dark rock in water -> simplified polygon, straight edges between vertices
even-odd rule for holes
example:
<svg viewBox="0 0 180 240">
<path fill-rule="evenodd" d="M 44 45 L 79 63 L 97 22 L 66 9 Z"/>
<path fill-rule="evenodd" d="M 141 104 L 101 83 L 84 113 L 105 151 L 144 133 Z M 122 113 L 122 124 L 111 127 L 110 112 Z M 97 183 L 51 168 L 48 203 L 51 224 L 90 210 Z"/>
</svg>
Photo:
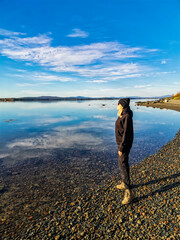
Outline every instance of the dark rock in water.
<svg viewBox="0 0 180 240">
<path fill-rule="evenodd" d="M 15 119 L 9 119 L 5 121 L 7 123 L 15 121 L 18 121 Z"/>
</svg>

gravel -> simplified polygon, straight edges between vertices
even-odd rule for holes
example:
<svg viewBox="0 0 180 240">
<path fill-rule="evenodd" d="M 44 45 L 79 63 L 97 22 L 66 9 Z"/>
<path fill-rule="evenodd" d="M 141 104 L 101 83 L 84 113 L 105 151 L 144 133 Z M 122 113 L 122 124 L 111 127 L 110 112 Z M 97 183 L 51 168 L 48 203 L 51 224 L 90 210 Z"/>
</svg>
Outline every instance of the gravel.
<svg viewBox="0 0 180 240">
<path fill-rule="evenodd" d="M 123 192 L 115 188 L 119 181 L 119 174 L 115 173 L 111 176 L 105 178 L 98 182 L 93 182 L 92 175 L 88 176 L 87 172 L 84 173 L 85 177 L 78 180 L 78 170 L 76 173 L 77 177 L 70 178 L 72 173 L 68 167 L 69 173 L 54 161 L 47 162 L 45 166 L 34 163 L 31 169 L 27 163 L 27 167 L 9 170 L 0 174 L 0 194 L 1 228 L 0 232 L 2 240 L 11 239 L 53 239 L 57 240 L 62 239 L 140 239 L 180 239 L 179 229 L 180 225 L 180 213 L 179 209 L 180 199 L 179 187 L 180 183 L 180 130 L 174 139 L 168 143 L 157 153 L 145 159 L 140 163 L 131 167 L 131 179 L 133 186 L 133 191 L 136 197 L 131 204 L 124 206 L 121 203 L 123 196 Z M 96 175 L 97 170 L 95 166 L 92 170 Z M 64 176 L 59 179 L 58 176 Z"/>
</svg>

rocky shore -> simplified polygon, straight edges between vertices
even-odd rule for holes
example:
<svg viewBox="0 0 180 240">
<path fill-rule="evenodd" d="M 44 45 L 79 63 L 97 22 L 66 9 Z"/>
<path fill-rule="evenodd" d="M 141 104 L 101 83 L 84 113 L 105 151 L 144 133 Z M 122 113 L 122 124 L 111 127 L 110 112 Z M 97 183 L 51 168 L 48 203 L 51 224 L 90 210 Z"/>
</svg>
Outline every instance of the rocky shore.
<svg viewBox="0 0 180 240">
<path fill-rule="evenodd" d="M 165 99 L 161 99 L 153 101 L 139 102 L 136 103 L 138 107 L 139 106 L 143 106 L 157 108 L 164 109 L 168 109 L 173 110 L 180 111 L 180 99 L 176 100 L 169 98 Z"/>
<path fill-rule="evenodd" d="M 72 189 L 67 196 L 61 185 L 54 182 L 54 186 L 45 184 L 45 179 L 39 177 L 38 171 L 33 177 L 26 175 L 26 170 L 25 168 L 23 178 L 19 172 L 14 172 L 10 174 L 14 181 L 12 193 L 8 193 L 8 176 L 1 174 L 1 180 L 4 179 L 4 186 L 1 186 L 0 192 L 1 196 L 1 226 L 0 235 L 2 240 L 11 239 L 56 239 L 109 239 L 179 239 L 180 211 L 179 212 L 180 194 L 179 188 L 180 182 L 180 130 L 174 139 L 168 143 L 156 154 L 149 157 L 142 162 L 136 165 L 131 167 L 131 179 L 136 197 L 132 204 L 124 206 L 121 203 L 124 193 L 115 188 L 119 180 L 119 175 L 116 175 L 100 184 L 85 188 L 81 191 L 77 189 Z M 17 178 L 22 182 L 25 187 L 23 192 Z"/>
</svg>

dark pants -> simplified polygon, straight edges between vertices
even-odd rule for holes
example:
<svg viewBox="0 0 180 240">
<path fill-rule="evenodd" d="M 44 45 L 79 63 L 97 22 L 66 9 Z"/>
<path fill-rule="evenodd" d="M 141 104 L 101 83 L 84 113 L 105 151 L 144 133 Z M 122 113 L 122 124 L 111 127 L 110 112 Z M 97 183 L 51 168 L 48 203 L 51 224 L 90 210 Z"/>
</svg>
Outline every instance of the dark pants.
<svg viewBox="0 0 180 240">
<path fill-rule="evenodd" d="M 130 178 L 129 163 L 129 151 L 124 153 L 120 157 L 118 153 L 118 163 L 120 171 L 122 181 L 126 184 L 127 188 L 129 189 L 131 188 L 130 183 Z"/>
</svg>

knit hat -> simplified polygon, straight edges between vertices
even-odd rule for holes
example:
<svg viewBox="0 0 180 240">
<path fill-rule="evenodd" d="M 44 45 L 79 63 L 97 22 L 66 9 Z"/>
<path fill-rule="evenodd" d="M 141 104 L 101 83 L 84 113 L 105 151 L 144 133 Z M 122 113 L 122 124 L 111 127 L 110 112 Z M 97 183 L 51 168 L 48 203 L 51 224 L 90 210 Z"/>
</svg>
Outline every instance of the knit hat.
<svg viewBox="0 0 180 240">
<path fill-rule="evenodd" d="M 123 98 L 118 101 L 118 106 L 120 103 L 123 108 L 127 108 L 128 107 L 130 102 L 130 98 Z"/>
</svg>

